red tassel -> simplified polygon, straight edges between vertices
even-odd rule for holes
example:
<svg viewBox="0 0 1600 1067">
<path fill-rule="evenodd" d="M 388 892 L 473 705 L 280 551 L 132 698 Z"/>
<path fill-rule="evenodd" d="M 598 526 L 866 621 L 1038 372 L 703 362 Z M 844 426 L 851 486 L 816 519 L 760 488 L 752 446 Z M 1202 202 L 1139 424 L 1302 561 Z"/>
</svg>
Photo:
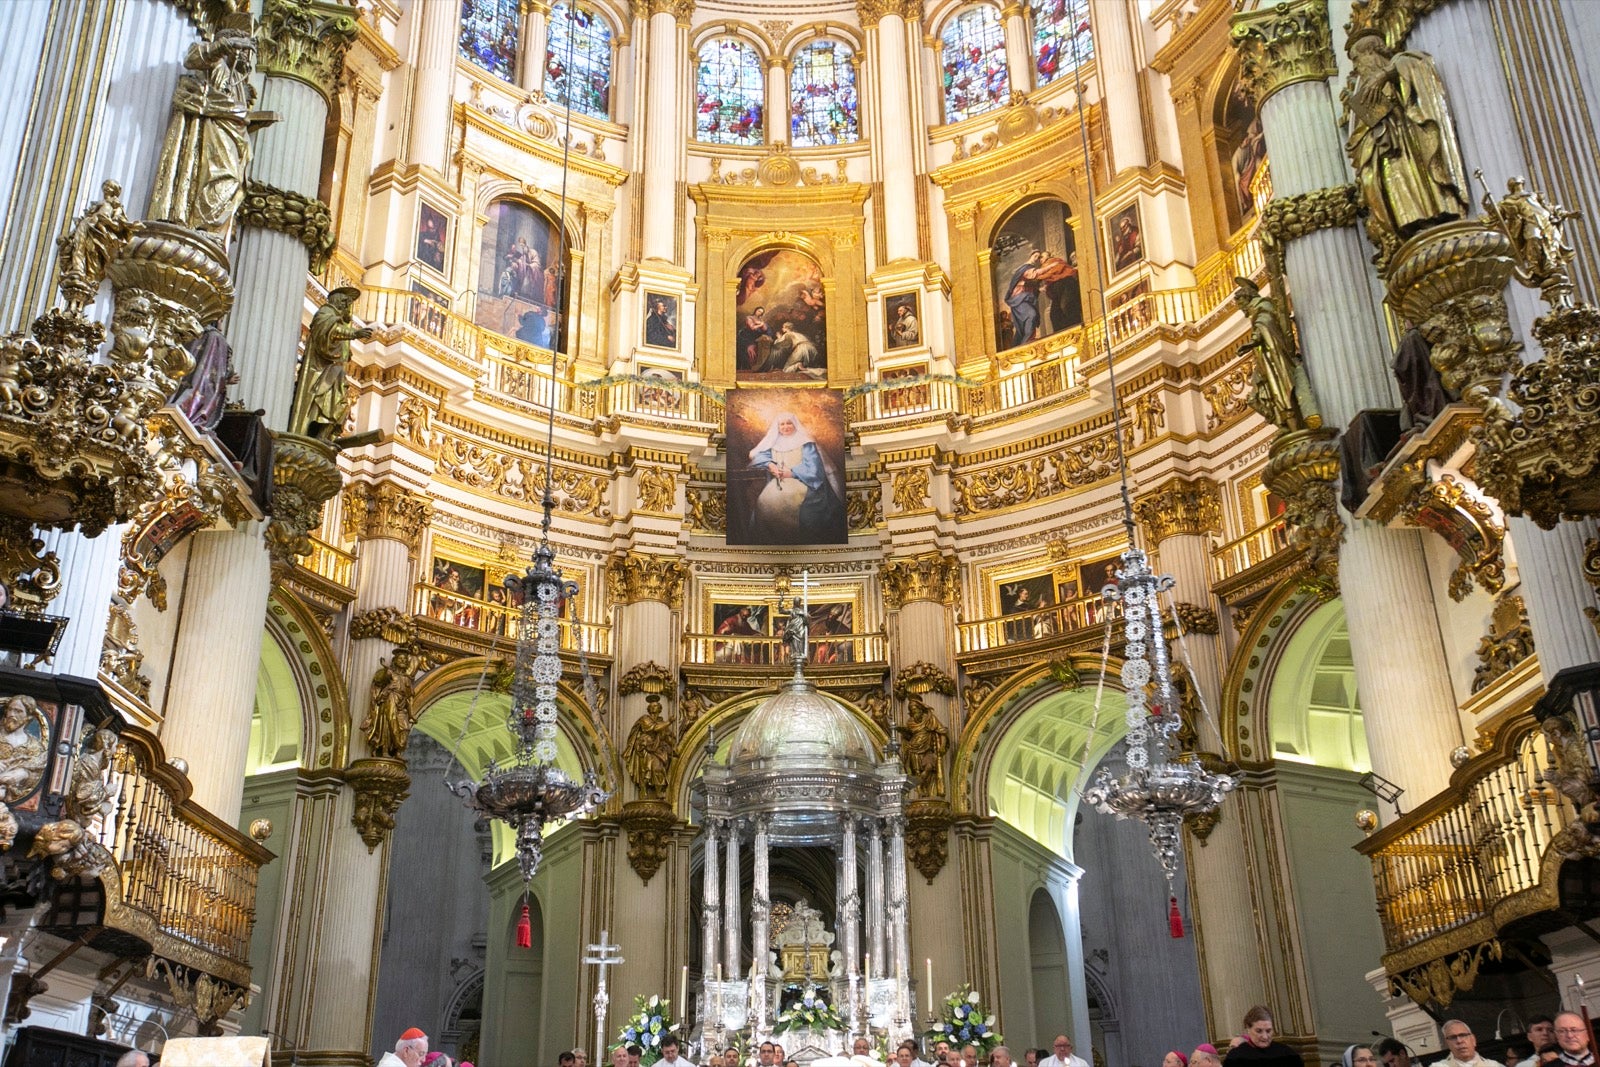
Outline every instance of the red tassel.
<svg viewBox="0 0 1600 1067">
<path fill-rule="evenodd" d="M 1184 937 L 1184 925 L 1183 920 L 1176 897 L 1172 895 L 1169 899 L 1169 926 L 1171 937 L 1175 939 L 1180 939 Z"/>
<path fill-rule="evenodd" d="M 532 947 L 531 930 L 531 921 L 529 905 L 525 902 L 522 907 L 521 914 L 516 927 L 516 944 L 518 948 L 528 949 Z M 1181 936 L 1181 926 L 1180 931 L 1176 936 Z"/>
</svg>

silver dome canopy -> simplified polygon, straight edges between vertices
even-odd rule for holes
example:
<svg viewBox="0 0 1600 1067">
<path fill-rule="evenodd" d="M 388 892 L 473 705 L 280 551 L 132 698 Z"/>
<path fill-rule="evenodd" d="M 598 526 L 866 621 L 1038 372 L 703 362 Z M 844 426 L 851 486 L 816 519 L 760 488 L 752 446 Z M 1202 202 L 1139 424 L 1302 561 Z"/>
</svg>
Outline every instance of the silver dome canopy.
<svg viewBox="0 0 1600 1067">
<path fill-rule="evenodd" d="M 791 683 L 755 708 L 736 731 L 729 754 L 730 769 L 781 759 L 786 765 L 817 762 L 832 767 L 840 761 L 857 762 L 870 767 L 876 759 L 867 730 L 839 700 L 814 688 L 803 679 L 797 683 Z"/>
</svg>

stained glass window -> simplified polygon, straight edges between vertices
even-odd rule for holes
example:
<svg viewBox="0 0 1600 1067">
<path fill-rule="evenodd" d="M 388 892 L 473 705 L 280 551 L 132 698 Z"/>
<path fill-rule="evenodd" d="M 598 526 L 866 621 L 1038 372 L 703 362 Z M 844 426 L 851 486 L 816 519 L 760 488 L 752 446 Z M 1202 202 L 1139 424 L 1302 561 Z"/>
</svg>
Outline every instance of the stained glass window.
<svg viewBox="0 0 1600 1067">
<path fill-rule="evenodd" d="M 1008 97 L 1010 88 L 1002 26 L 998 9 L 983 4 L 961 11 L 946 23 L 941 36 L 945 117 L 946 122 L 954 122 L 979 114 L 1003 104 Z"/>
<path fill-rule="evenodd" d="M 794 146 L 831 145 L 859 140 L 859 114 L 853 50 L 844 43 L 822 39 L 795 53 L 790 83 L 791 139 Z"/>
<path fill-rule="evenodd" d="M 1089 0 L 1032 0 L 1033 43 L 1038 85 L 1049 84 L 1058 74 L 1072 69 L 1075 62 L 1082 63 L 1092 58 L 1094 50 L 1090 24 Z"/>
<path fill-rule="evenodd" d="M 756 145 L 764 142 L 764 76 L 759 56 L 751 45 L 731 38 L 708 41 L 698 52 L 696 138 L 701 141 L 726 144 Z"/>
<path fill-rule="evenodd" d="M 600 118 L 610 118 L 609 102 L 612 72 L 612 30 L 604 18 L 580 6 L 557 1 L 550 10 L 546 64 L 545 94 L 553 103 L 570 106 L 578 113 Z"/>
<path fill-rule="evenodd" d="M 515 81 L 521 18 L 519 0 L 462 0 L 459 51 L 462 56 L 506 81 Z"/>
</svg>

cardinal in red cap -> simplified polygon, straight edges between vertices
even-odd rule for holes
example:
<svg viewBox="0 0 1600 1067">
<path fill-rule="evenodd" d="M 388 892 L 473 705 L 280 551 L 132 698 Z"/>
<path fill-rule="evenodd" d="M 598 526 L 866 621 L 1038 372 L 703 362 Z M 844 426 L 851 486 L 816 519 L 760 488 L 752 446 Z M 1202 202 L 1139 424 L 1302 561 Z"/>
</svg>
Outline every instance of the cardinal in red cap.
<svg viewBox="0 0 1600 1067">
<path fill-rule="evenodd" d="M 428 1052 L 429 1038 L 421 1029 L 413 1027 L 408 1029 L 401 1034 L 395 1045 L 393 1052 L 385 1052 L 379 1060 L 377 1067 L 420 1067 Z"/>
</svg>

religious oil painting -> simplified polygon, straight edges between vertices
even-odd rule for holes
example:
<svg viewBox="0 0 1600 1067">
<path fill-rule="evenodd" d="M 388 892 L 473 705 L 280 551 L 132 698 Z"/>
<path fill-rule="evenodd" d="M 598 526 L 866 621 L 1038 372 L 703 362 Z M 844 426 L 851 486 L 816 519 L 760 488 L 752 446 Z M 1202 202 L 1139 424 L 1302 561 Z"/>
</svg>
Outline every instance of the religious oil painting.
<svg viewBox="0 0 1600 1067">
<path fill-rule="evenodd" d="M 1027 640 L 1053 633 L 1056 619 L 1054 613 L 1035 614 L 1054 605 L 1055 579 L 1053 573 L 1047 572 L 1039 575 L 1000 582 L 997 590 L 1000 614 L 1009 617 L 1002 628 L 1007 641 Z"/>
<path fill-rule="evenodd" d="M 478 287 L 474 318 L 476 324 L 492 331 L 543 348 L 559 348 L 558 269 L 554 259 L 558 251 L 558 238 L 553 224 L 547 217 L 524 203 L 500 199 L 491 204 L 482 236 Z"/>
<path fill-rule="evenodd" d="M 444 213 L 425 201 L 420 201 L 415 257 L 418 261 L 432 270 L 443 274 L 446 266 L 448 233 L 448 218 Z"/>
<path fill-rule="evenodd" d="M 1080 564 L 1078 586 L 1083 591 L 1081 595 L 1090 596 L 1098 595 L 1106 585 L 1116 583 L 1116 570 L 1120 565 L 1120 554 Z"/>
<path fill-rule="evenodd" d="M 1231 188 L 1226 199 L 1230 223 L 1236 228 L 1254 216 L 1256 209 L 1255 185 L 1267 163 L 1266 145 L 1260 117 L 1250 96 L 1236 79 L 1229 91 L 1219 97 L 1216 142 L 1223 174 L 1231 180 Z"/>
<path fill-rule="evenodd" d="M 675 295 L 647 292 L 645 298 L 646 310 L 643 333 L 645 345 L 664 349 L 679 350 L 678 299 Z"/>
<path fill-rule="evenodd" d="M 789 382 L 823 381 L 827 376 L 826 301 L 819 264 L 804 253 L 789 249 L 771 249 L 754 254 L 739 268 L 736 304 L 736 346 L 737 378 L 741 381 Z"/>
<path fill-rule="evenodd" d="M 1018 347 L 1080 325 L 1083 319 L 1074 236 L 1070 222 L 1070 209 L 1058 199 L 1037 200 L 1016 210 L 998 227 L 990 245 L 990 265 L 995 303 L 996 350 Z"/>
<path fill-rule="evenodd" d="M 57 705 L 21 693 L 0 697 L 0 802 L 13 806 L 35 793 L 41 783 L 48 760 L 49 720 L 46 713 L 53 715 L 59 710 Z M 37 804 L 31 804 L 26 807 L 31 810 Z"/>
<path fill-rule="evenodd" d="M 880 374 L 881 392 L 880 408 L 886 414 L 892 414 L 925 410 L 930 406 L 931 400 L 929 382 L 916 380 L 928 375 L 929 369 L 928 364 L 921 363 L 916 365 L 885 369 Z M 897 387 L 894 383 L 905 380 L 908 384 Z"/>
<path fill-rule="evenodd" d="M 411 301 L 408 317 L 410 325 L 435 336 L 444 336 L 449 306 L 448 298 L 426 286 L 413 281 L 410 289 L 418 298 Z"/>
<path fill-rule="evenodd" d="M 848 638 L 854 631 L 855 604 L 849 601 L 835 602 L 812 599 L 809 604 L 809 659 L 810 663 L 826 665 L 854 663 L 854 644 Z"/>
<path fill-rule="evenodd" d="M 730 390 L 726 400 L 727 480 L 727 544 L 761 546 L 846 544 L 848 539 L 845 503 L 845 429 L 842 394 L 834 390 L 794 388 L 748 389 Z"/>
<path fill-rule="evenodd" d="M 919 294 L 915 291 L 887 296 L 884 303 L 885 321 L 885 348 L 891 350 L 920 346 L 923 342 L 920 321 Z"/>
<path fill-rule="evenodd" d="M 1113 274 L 1117 274 L 1138 264 L 1145 258 L 1139 204 L 1134 202 L 1112 214 L 1106 222 L 1106 238 Z"/>
<path fill-rule="evenodd" d="M 647 412 L 675 415 L 682 414 L 687 396 L 680 387 L 683 380 L 682 372 L 672 368 L 640 366 L 639 377 L 644 380 L 635 386 L 635 401 L 640 409 Z"/>
<path fill-rule="evenodd" d="M 773 661 L 773 649 L 767 642 L 749 640 L 772 635 L 772 612 L 769 605 L 750 602 L 712 602 L 712 655 L 715 662 L 722 663 L 754 664 Z"/>
</svg>

